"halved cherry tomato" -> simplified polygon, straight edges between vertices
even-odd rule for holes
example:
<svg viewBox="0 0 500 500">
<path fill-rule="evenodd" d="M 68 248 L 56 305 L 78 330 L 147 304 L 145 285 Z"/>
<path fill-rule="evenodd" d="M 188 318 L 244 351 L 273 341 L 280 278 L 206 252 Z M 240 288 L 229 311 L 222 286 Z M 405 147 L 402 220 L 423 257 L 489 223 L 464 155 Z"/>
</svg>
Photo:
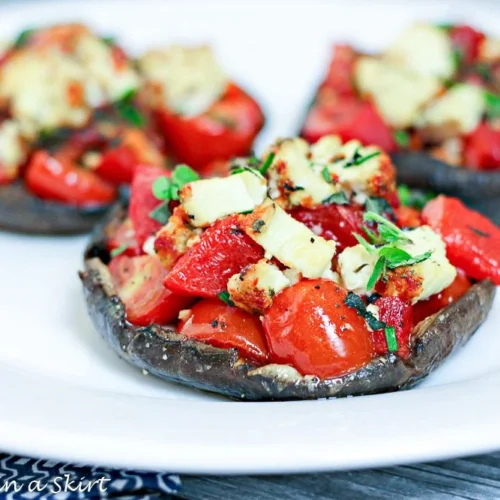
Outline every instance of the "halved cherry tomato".
<svg viewBox="0 0 500 500">
<path fill-rule="evenodd" d="M 40 150 L 33 155 L 28 164 L 25 175 L 25 181 L 28 189 L 36 195 L 44 199 L 62 202 L 79 206 L 97 205 L 111 203 L 116 197 L 116 191 L 114 187 L 103 180 L 92 171 L 85 170 L 69 162 L 63 161 L 49 155 L 46 151 Z"/>
<path fill-rule="evenodd" d="M 262 363 L 268 359 L 268 349 L 262 325 L 258 317 L 235 307 L 231 307 L 216 299 L 204 299 L 193 306 L 188 317 L 183 319 L 179 326 L 179 332 L 187 337 L 201 341 L 220 348 L 236 348 L 242 357 Z"/>
<path fill-rule="evenodd" d="M 413 319 L 415 324 L 438 312 L 463 296 L 471 286 L 471 282 L 467 277 L 464 272 L 459 270 L 458 274 L 452 284 L 442 291 L 426 300 L 417 302 L 413 307 Z"/>
<path fill-rule="evenodd" d="M 218 221 L 203 233 L 199 242 L 192 246 L 177 262 L 165 280 L 164 286 L 177 293 L 199 297 L 215 298 L 218 294 L 226 290 L 228 279 L 233 275 L 239 272 L 247 265 L 256 262 L 263 257 L 263 249 L 240 229 L 237 216 L 231 216 Z"/>
<path fill-rule="evenodd" d="M 131 257 L 121 254 L 110 261 L 109 268 L 118 295 L 125 305 L 127 320 L 138 326 L 146 326 L 153 323 L 166 324 L 176 320 L 180 311 L 192 303 L 191 299 L 177 295 L 164 288 L 162 283 L 167 273 L 157 258 L 149 255 Z"/>
<path fill-rule="evenodd" d="M 464 163 L 466 166 L 474 168 L 488 170 L 500 168 L 500 129 L 493 128 L 493 126 L 487 123 L 481 123 L 465 140 Z"/>
<path fill-rule="evenodd" d="M 418 227 L 422 225 L 421 217 L 421 213 L 416 209 L 408 206 L 401 205 L 394 209 L 396 216 L 398 226 L 402 228 L 413 228 Z"/>
<path fill-rule="evenodd" d="M 390 129 L 384 122 L 373 105 L 368 102 L 363 102 L 355 98 L 342 98 L 337 96 L 324 102 L 320 99 L 314 104 L 305 121 L 301 134 L 309 142 L 315 142 L 325 135 L 332 134 L 338 134 L 344 142 L 357 138 L 363 145 L 377 145 L 387 152 L 391 152 L 397 149 Z"/>
<path fill-rule="evenodd" d="M 235 84 L 230 82 L 224 95 L 205 112 L 197 116 L 187 117 L 177 114 L 165 108 L 156 112 L 157 122 L 166 142 L 167 151 L 171 151 L 178 161 L 186 163 L 202 173 L 205 166 L 215 160 L 225 160 L 235 156 L 247 155 L 250 151 L 255 137 L 262 127 L 264 122 L 263 114 L 256 101 Z"/>
<path fill-rule="evenodd" d="M 125 129 L 120 137 L 120 144 L 105 151 L 102 155 L 101 160 L 96 170 L 99 175 L 105 179 L 115 184 L 128 184 L 132 181 L 136 168 L 140 165 L 162 166 L 163 161 L 162 156 L 155 146 L 146 136 L 142 131 L 135 129 Z"/>
<path fill-rule="evenodd" d="M 117 227 L 113 231 L 110 235 L 107 241 L 107 248 L 109 252 L 116 250 L 123 250 L 120 254 L 131 256 L 141 255 L 142 249 L 138 246 L 131 218 L 127 218 Z"/>
<path fill-rule="evenodd" d="M 272 361 L 292 365 L 302 374 L 315 375 L 321 378 L 337 377 L 360 368 L 369 362 L 374 356 L 374 348 L 372 338 L 364 319 L 352 308 L 347 307 L 344 302 L 348 292 L 334 282 L 319 279 L 301 281 L 279 293 L 275 298 L 272 305 L 265 314 L 263 323 Z"/>
<path fill-rule="evenodd" d="M 166 170 L 161 168 L 148 166 L 138 166 L 131 185 L 131 189 L 129 209 L 129 214 L 132 221 L 138 245 L 142 248 L 146 240 L 157 232 L 160 228 L 162 224 L 156 220 L 150 217 L 150 213 L 162 203 L 153 194 L 152 187 L 155 180 L 160 177 L 164 176 L 169 177 L 170 173 Z"/>
<path fill-rule="evenodd" d="M 462 270 L 470 277 L 477 280 L 490 279 L 500 286 L 500 229 L 488 219 L 479 213 L 466 207 L 461 201 L 455 198 L 441 195 L 427 203 L 422 213 L 423 222 L 429 225 L 441 235 L 446 245 L 447 256 L 451 263 Z"/>
<path fill-rule="evenodd" d="M 410 354 L 410 338 L 413 328 L 412 306 L 410 301 L 403 300 L 398 297 L 381 297 L 374 303 L 379 309 L 379 319 L 389 327 L 394 327 L 398 346 L 398 355 L 406 360 Z M 378 330 L 373 332 L 375 351 L 379 354 L 386 354 L 389 350 L 385 330 Z"/>
<path fill-rule="evenodd" d="M 324 238 L 338 242 L 338 252 L 347 247 L 356 245 L 357 241 L 353 235 L 355 233 L 362 235 L 366 233 L 361 229 L 364 223 L 363 218 L 363 207 L 360 205 L 343 205 L 332 204 L 328 205 L 319 205 L 311 209 L 305 208 L 298 208 L 291 211 L 293 217 Z"/>
<path fill-rule="evenodd" d="M 450 32 L 450 37 L 454 46 L 459 52 L 462 60 L 464 64 L 471 64 L 475 62 L 478 56 L 481 43 L 485 38 L 484 34 L 475 30 L 471 27 L 466 25 L 459 25 L 453 27 Z"/>
</svg>

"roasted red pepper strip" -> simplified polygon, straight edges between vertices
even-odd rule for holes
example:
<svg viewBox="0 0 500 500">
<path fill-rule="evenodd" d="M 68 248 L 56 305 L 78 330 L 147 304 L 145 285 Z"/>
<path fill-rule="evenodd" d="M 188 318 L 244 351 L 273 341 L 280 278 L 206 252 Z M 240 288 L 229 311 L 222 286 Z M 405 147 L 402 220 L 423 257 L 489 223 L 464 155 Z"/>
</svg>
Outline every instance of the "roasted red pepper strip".
<svg viewBox="0 0 500 500">
<path fill-rule="evenodd" d="M 108 266 L 113 279 L 113 283 L 121 300 L 124 302 L 128 321 L 137 326 L 146 326 L 154 323 L 165 324 L 176 321 L 179 311 L 191 305 L 192 300 L 186 297 L 179 296 L 165 289 L 162 284 L 167 272 L 156 257 L 148 255 L 133 257 L 121 255 L 112 260 Z"/>
<path fill-rule="evenodd" d="M 199 242 L 194 245 L 179 259 L 165 280 L 164 285 L 169 289 L 177 293 L 199 297 L 215 298 L 220 293 L 226 290 L 228 279 L 233 275 L 241 271 L 246 265 L 257 262 L 263 255 L 263 249 L 257 244 L 239 228 L 237 216 L 231 216 L 218 221 L 203 233 Z"/>
<path fill-rule="evenodd" d="M 500 168 L 500 130 L 486 123 L 481 123 L 472 134 L 467 137 L 465 141 L 464 162 L 466 166 L 478 169 L 491 170 Z"/>
<path fill-rule="evenodd" d="M 107 241 L 107 247 L 109 252 L 115 251 L 128 256 L 134 256 L 139 255 L 143 252 L 138 245 L 135 237 L 135 233 L 131 219 L 127 217 L 119 226 L 113 230 L 113 232 L 109 237 Z"/>
<path fill-rule="evenodd" d="M 97 205 L 111 203 L 116 197 L 116 192 L 114 187 L 103 180 L 93 172 L 86 170 L 68 162 L 49 155 L 46 151 L 41 150 L 34 153 L 27 167 L 25 175 L 25 181 L 29 190 L 41 198 L 81 206 Z"/>
<path fill-rule="evenodd" d="M 410 339 L 413 328 L 412 306 L 410 301 L 406 301 L 402 300 L 398 297 L 381 297 L 374 303 L 379 309 L 379 319 L 389 327 L 394 327 L 398 346 L 398 353 L 403 359 L 407 359 L 410 354 Z M 381 355 L 389 352 L 385 329 L 373 331 L 374 346 L 377 353 Z"/>
<path fill-rule="evenodd" d="M 479 54 L 479 49 L 482 42 L 485 38 L 484 34 L 475 30 L 471 27 L 466 25 L 459 25 L 453 27 L 450 32 L 450 37 L 455 48 L 459 52 L 461 61 L 465 64 L 471 64 L 475 62 Z"/>
<path fill-rule="evenodd" d="M 224 95 L 204 113 L 194 117 L 185 117 L 165 109 L 157 110 L 156 115 L 159 128 L 166 142 L 167 151 L 172 152 L 179 162 L 186 163 L 203 174 L 206 165 L 216 160 L 226 160 L 234 156 L 241 156 L 246 155 L 250 152 L 254 139 L 264 124 L 264 118 L 261 110 L 256 101 L 235 84 L 230 83 Z"/>
<path fill-rule="evenodd" d="M 271 355 L 271 362 L 293 365 L 303 375 L 315 375 L 321 378 L 337 377 L 360 368 L 369 362 L 374 356 L 373 342 L 364 319 L 352 308 L 345 305 L 347 291 L 332 281 L 322 280 L 304 280 L 280 292 L 275 298 L 271 307 L 266 311 L 263 323 Z"/>
<path fill-rule="evenodd" d="M 269 355 L 263 328 L 258 316 L 250 314 L 238 308 L 229 306 L 217 299 L 204 299 L 196 304 L 191 308 L 188 316 L 183 318 L 179 326 L 179 332 L 188 337 L 225 349 L 236 348 L 242 357 L 260 363 L 265 363 Z"/>
<path fill-rule="evenodd" d="M 429 225 L 441 235 L 446 244 L 447 255 L 451 263 L 465 272 L 468 276 L 477 280 L 490 279 L 500 286 L 500 229 L 488 219 L 479 213 L 466 207 L 460 200 L 442 195 L 428 202 L 422 213 L 423 222 Z"/>
</svg>

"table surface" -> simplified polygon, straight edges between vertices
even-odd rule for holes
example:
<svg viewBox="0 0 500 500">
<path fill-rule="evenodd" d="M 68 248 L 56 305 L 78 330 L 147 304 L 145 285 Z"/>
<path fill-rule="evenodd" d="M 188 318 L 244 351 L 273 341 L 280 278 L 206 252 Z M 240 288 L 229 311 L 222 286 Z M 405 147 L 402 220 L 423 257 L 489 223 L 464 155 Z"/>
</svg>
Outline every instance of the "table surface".
<svg viewBox="0 0 500 500">
<path fill-rule="evenodd" d="M 500 452 L 491 454 L 446 461 L 361 471 L 285 476 L 236 476 L 232 477 L 212 476 L 181 476 L 183 487 L 177 498 L 196 500 L 242 499 L 249 500 L 325 500 L 329 499 L 352 500 L 374 499 L 393 500 L 411 499 L 440 500 L 458 499 L 477 500 L 500 499 Z"/>
</svg>

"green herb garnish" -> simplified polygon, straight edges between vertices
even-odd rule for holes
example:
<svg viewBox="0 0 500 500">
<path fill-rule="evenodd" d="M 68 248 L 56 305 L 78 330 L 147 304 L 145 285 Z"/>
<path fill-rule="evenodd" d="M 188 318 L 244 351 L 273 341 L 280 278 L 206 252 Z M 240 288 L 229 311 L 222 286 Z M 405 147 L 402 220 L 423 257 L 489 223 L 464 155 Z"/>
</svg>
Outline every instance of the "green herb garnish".
<svg viewBox="0 0 500 500">
<path fill-rule="evenodd" d="M 463 61 L 463 55 L 461 51 L 455 48 L 452 53 L 453 62 L 455 69 L 458 69 L 461 65 Z"/>
<path fill-rule="evenodd" d="M 149 213 L 149 217 L 155 220 L 163 225 L 167 223 L 171 215 L 169 207 L 169 201 L 165 201 L 159 205 Z"/>
<path fill-rule="evenodd" d="M 234 302 L 230 299 L 230 296 L 228 291 L 227 290 L 220 292 L 218 295 L 217 294 L 218 298 L 230 306 L 235 306 Z"/>
<path fill-rule="evenodd" d="M 123 244 L 119 246 L 119 247 L 112 250 L 111 250 L 110 254 L 113 258 L 125 252 L 129 247 L 127 244 Z"/>
<path fill-rule="evenodd" d="M 321 172 L 321 174 L 323 178 L 326 182 L 330 183 L 332 182 L 332 178 L 329 171 L 327 167 L 324 167 Z"/>
<path fill-rule="evenodd" d="M 144 117 L 141 113 L 137 108 L 134 102 L 136 94 L 136 89 L 131 89 L 126 91 L 119 100 L 115 101 L 113 105 L 117 112 L 120 117 L 135 127 L 140 127 L 144 126 L 146 121 Z"/>
<path fill-rule="evenodd" d="M 349 204 L 349 202 L 344 192 L 337 192 L 339 193 L 334 193 L 322 201 L 322 204 L 328 205 L 330 204 L 345 205 Z"/>
<path fill-rule="evenodd" d="M 436 197 L 436 194 L 430 191 L 412 190 L 406 185 L 400 185 L 398 188 L 398 193 L 400 201 L 403 205 L 408 206 L 414 208 L 421 211 L 427 202 Z"/>
<path fill-rule="evenodd" d="M 490 82 L 491 80 L 491 69 L 489 65 L 485 63 L 478 63 L 475 68 L 478 75 L 486 82 Z"/>
<path fill-rule="evenodd" d="M 359 152 L 360 148 L 361 150 L 361 146 L 360 145 L 354 152 L 352 158 L 345 163 L 343 167 L 344 168 L 350 168 L 356 166 L 358 166 L 371 159 L 375 157 L 380 155 L 381 153 L 380 151 L 376 151 L 365 156 L 362 156 Z"/>
<path fill-rule="evenodd" d="M 391 326 L 385 326 L 384 331 L 389 351 L 390 352 L 397 352 L 398 350 L 398 344 L 396 334 L 395 327 Z"/>
<path fill-rule="evenodd" d="M 490 119 L 500 118 L 500 95 L 488 91 L 484 91 L 484 96 L 486 109 L 486 113 Z"/>
<path fill-rule="evenodd" d="M 410 138 L 409 134 L 405 131 L 401 130 L 395 130 L 393 134 L 394 139 L 399 147 L 403 148 L 407 148 L 409 146 L 410 142 Z"/>
<path fill-rule="evenodd" d="M 368 291 L 372 290 L 381 277 L 385 275 L 386 271 L 386 261 L 385 257 L 379 257 L 375 264 L 373 271 L 367 283 L 366 287 Z"/>
<path fill-rule="evenodd" d="M 411 243 L 411 241 L 405 233 L 399 228 L 394 224 L 387 219 L 378 214 L 374 212 L 366 212 L 363 217 L 364 220 L 368 222 L 373 222 L 377 223 L 379 233 L 382 244 L 397 243 Z"/>
<path fill-rule="evenodd" d="M 355 309 L 359 316 L 363 317 L 367 323 L 369 327 L 373 330 L 378 330 L 382 329 L 386 327 L 385 323 L 377 319 L 371 312 L 367 310 L 366 306 L 361 297 L 353 292 L 349 292 L 344 300 L 344 304 L 349 307 Z"/>
<path fill-rule="evenodd" d="M 181 164 L 176 166 L 172 173 L 171 178 L 164 176 L 158 177 L 154 182 L 152 188 L 153 195 L 158 199 L 163 201 L 178 200 L 178 191 L 185 185 L 199 179 L 199 175 L 187 165 Z"/>
<path fill-rule="evenodd" d="M 102 36 L 101 39 L 102 42 L 109 46 L 112 46 L 116 44 L 116 37 L 112 36 Z"/>
<path fill-rule="evenodd" d="M 366 211 L 376 213 L 380 215 L 384 213 L 393 214 L 394 212 L 392 208 L 387 201 L 383 198 L 373 197 L 369 197 L 365 203 L 365 207 Z"/>
<path fill-rule="evenodd" d="M 25 46 L 29 41 L 30 37 L 38 30 L 31 28 L 22 31 L 18 34 L 13 43 L 12 47 L 15 49 L 19 49 Z"/>
<path fill-rule="evenodd" d="M 275 157 L 275 152 L 270 152 L 262 164 L 259 169 L 260 174 L 265 175 L 265 174 L 270 167 Z"/>
</svg>

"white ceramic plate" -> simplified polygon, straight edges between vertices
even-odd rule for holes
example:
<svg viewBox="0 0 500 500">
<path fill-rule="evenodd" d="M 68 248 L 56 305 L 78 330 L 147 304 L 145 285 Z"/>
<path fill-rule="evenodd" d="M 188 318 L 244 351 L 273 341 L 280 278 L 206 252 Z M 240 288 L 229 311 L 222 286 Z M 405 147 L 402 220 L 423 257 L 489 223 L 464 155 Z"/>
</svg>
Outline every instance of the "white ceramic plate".
<svg viewBox="0 0 500 500">
<path fill-rule="evenodd" d="M 450 457 L 500 448 L 500 338 L 498 331 L 500 304 L 498 299 L 488 320 L 469 344 L 417 389 L 394 394 L 314 402 L 274 403 L 236 403 L 157 380 L 120 361 L 98 336 L 88 319 L 77 274 L 86 238 L 37 238 L 0 234 L 0 450 L 69 460 L 138 468 L 163 469 L 187 473 L 258 473 L 301 472 L 366 467 Z M 326 62 L 332 40 L 346 39 L 375 50 L 391 40 L 404 25 L 415 19 L 463 19 L 493 32 L 500 8 L 489 3 L 423 2 L 274 2 L 115 2 L 101 0 L 97 2 L 48 2 L 7 4 L 0 8 L 1 35 L 10 36 L 25 26 L 59 20 L 83 20 L 106 32 L 117 34 L 134 51 L 174 41 L 212 41 L 229 73 L 259 96 L 269 115 L 269 125 L 259 144 L 276 137 L 294 133 Z"/>
</svg>

